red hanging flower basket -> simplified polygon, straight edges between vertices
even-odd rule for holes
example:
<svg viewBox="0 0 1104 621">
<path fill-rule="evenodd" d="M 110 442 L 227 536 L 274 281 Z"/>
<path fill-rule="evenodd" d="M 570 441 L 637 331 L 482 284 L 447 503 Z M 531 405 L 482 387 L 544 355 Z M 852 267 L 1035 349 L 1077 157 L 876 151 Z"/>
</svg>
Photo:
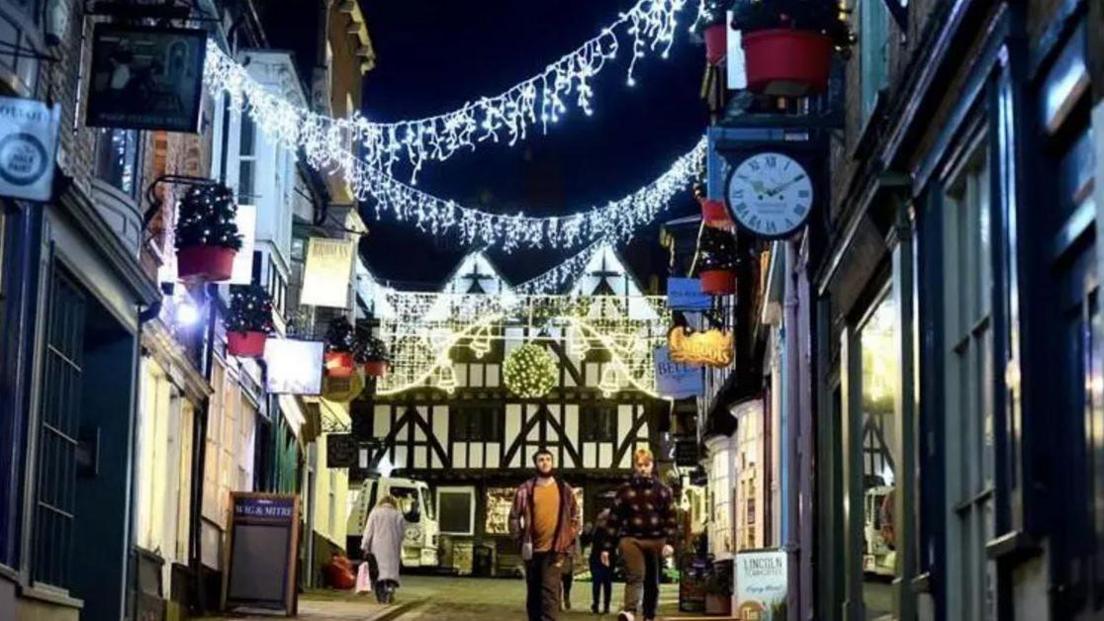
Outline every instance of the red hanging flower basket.
<svg viewBox="0 0 1104 621">
<path fill-rule="evenodd" d="M 388 369 L 388 365 L 387 361 L 381 361 L 369 361 L 364 363 L 364 368 L 366 375 L 374 377 L 384 377 L 386 374 Z"/>
<path fill-rule="evenodd" d="M 742 45 L 745 55 L 747 81 L 749 90 L 771 95 L 794 97 L 820 92 L 826 89 L 832 59 L 833 43 L 829 37 L 818 32 L 790 29 L 769 29 L 744 33 L 742 37 Z"/>
<path fill-rule="evenodd" d="M 708 225 L 726 225 L 730 223 L 730 220 L 727 208 L 723 201 L 710 199 L 706 199 L 701 201 L 703 221 Z"/>
<path fill-rule="evenodd" d="M 702 292 L 716 296 L 733 294 L 736 290 L 736 279 L 735 272 L 730 270 L 704 270 L 699 273 Z"/>
<path fill-rule="evenodd" d="M 336 378 L 346 378 L 350 377 L 354 374 L 356 367 L 352 353 L 348 352 L 326 352 L 324 358 L 324 366 L 326 375 Z"/>
<path fill-rule="evenodd" d="M 728 24 L 723 22 L 709 26 L 704 29 L 703 36 L 705 43 L 707 62 L 712 65 L 716 65 L 726 58 L 727 52 L 727 34 Z"/>
<path fill-rule="evenodd" d="M 266 332 L 256 331 L 240 332 L 232 331 L 227 333 L 228 344 L 228 348 L 230 355 L 245 358 L 259 358 L 263 357 L 267 336 Z"/>
<path fill-rule="evenodd" d="M 219 246 L 190 246 L 177 249 L 178 277 L 182 280 L 224 281 L 230 279 L 232 272 L 234 259 L 237 253 L 235 249 Z"/>
</svg>

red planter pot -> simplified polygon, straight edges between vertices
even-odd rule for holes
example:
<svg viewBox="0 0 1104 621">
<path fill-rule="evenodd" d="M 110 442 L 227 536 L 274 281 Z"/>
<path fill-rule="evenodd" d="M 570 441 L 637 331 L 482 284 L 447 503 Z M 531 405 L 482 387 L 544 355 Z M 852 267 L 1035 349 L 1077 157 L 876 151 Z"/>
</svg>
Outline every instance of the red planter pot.
<svg viewBox="0 0 1104 621">
<path fill-rule="evenodd" d="M 746 72 L 749 90 L 771 95 L 797 97 L 826 90 L 831 63 L 833 46 L 830 38 L 817 32 L 787 29 L 770 29 L 745 33 L 742 37 L 742 46 L 745 52 Z"/>
<path fill-rule="evenodd" d="M 707 225 L 726 225 L 730 223 L 727 207 L 723 201 L 717 200 L 707 199 L 701 201 L 702 214 L 703 220 Z"/>
<path fill-rule="evenodd" d="M 216 246 L 192 246 L 177 249 L 178 278 L 185 280 L 224 281 L 230 279 L 233 267 L 233 263 L 237 250 Z"/>
<path fill-rule="evenodd" d="M 263 357 L 267 335 L 266 333 L 257 331 L 241 332 L 232 331 L 227 333 L 228 343 L 228 348 L 230 355 L 245 358 L 259 358 Z"/>
<path fill-rule="evenodd" d="M 710 25 L 704 31 L 703 36 L 705 43 L 707 62 L 712 65 L 716 65 L 726 58 L 727 52 L 727 35 L 728 25 L 725 23 Z"/>
<path fill-rule="evenodd" d="M 388 364 L 386 361 L 369 361 L 363 364 L 366 375 L 374 377 L 383 377 L 387 374 Z"/>
<path fill-rule="evenodd" d="M 326 375 L 337 378 L 346 378 L 350 377 L 355 373 L 356 367 L 352 353 L 342 352 L 326 352 L 324 359 L 324 366 Z"/>
<path fill-rule="evenodd" d="M 705 270 L 699 273 L 702 292 L 712 295 L 727 295 L 735 293 L 736 287 L 736 281 L 735 272 L 728 270 Z"/>
</svg>

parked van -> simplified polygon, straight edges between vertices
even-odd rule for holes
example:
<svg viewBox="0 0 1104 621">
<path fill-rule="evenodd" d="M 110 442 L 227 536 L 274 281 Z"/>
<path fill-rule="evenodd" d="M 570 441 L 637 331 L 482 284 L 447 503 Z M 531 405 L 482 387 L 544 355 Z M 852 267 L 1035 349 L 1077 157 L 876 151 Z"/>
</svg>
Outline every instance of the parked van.
<svg viewBox="0 0 1104 621">
<path fill-rule="evenodd" d="M 367 516 L 382 496 L 389 495 L 396 499 L 406 522 L 402 554 L 403 567 L 435 567 L 439 564 L 438 549 L 439 528 L 429 488 L 424 481 L 393 477 L 381 477 L 364 480 L 350 512 L 347 525 L 347 550 L 359 558 L 361 538 Z"/>
</svg>

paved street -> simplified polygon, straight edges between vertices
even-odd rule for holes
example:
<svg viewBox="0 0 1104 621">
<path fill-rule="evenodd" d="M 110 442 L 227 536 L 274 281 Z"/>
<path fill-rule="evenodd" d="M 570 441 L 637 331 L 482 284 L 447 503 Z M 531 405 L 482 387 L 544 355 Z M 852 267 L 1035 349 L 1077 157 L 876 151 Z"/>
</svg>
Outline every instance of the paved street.
<svg viewBox="0 0 1104 621">
<path fill-rule="evenodd" d="M 396 597 L 396 604 L 389 606 L 379 606 L 370 595 L 356 595 L 329 591 L 313 592 L 301 597 L 299 618 L 308 621 L 341 621 L 355 619 L 362 621 L 398 621 L 431 620 L 464 621 L 485 620 L 504 621 L 524 618 L 524 583 L 520 580 L 412 576 L 403 578 L 404 582 Z M 590 582 L 577 582 L 572 592 L 574 610 L 561 613 L 560 620 L 600 619 L 612 620 L 615 615 L 595 616 L 590 613 Z M 661 614 L 673 614 L 677 609 L 677 585 L 664 585 L 661 597 Z M 615 603 L 620 601 L 624 585 L 615 583 L 613 593 Z M 214 617 L 205 621 L 223 621 L 230 618 Z M 255 617 L 255 619 L 271 619 L 271 617 Z"/>
</svg>

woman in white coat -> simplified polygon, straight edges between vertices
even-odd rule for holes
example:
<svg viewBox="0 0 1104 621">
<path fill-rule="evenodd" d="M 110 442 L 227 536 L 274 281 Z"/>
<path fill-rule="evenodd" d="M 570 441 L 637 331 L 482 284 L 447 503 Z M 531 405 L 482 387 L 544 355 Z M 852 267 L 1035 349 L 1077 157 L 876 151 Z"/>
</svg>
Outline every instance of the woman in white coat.
<svg viewBox="0 0 1104 621">
<path fill-rule="evenodd" d="M 397 508 L 397 501 L 392 496 L 383 496 L 372 510 L 367 518 L 360 548 L 365 552 L 365 559 L 369 553 L 374 557 L 375 563 L 374 588 L 379 603 L 392 603 L 394 590 L 399 586 L 399 578 L 401 562 L 401 548 L 405 530 L 405 521 L 402 514 Z"/>
</svg>

